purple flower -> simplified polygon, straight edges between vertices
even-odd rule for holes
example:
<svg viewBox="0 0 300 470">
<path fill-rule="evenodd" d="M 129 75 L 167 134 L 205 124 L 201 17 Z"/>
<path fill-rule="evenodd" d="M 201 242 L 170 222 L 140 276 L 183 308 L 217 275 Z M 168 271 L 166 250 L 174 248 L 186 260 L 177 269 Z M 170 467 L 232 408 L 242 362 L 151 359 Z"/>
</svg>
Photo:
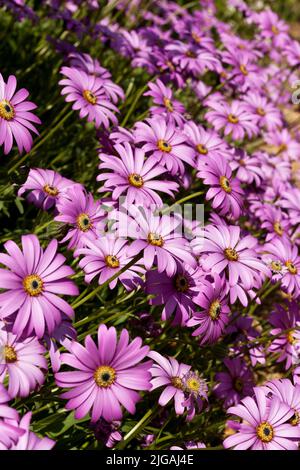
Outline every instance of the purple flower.
<svg viewBox="0 0 300 470">
<path fill-rule="evenodd" d="M 103 172 L 98 175 L 97 181 L 105 181 L 104 185 L 99 191 L 103 192 L 112 191 L 112 199 L 117 200 L 122 194 L 126 193 L 125 205 L 134 204 L 147 207 L 151 205 L 162 206 L 163 202 L 157 192 L 160 191 L 174 197 L 173 191 L 178 191 L 178 184 L 174 182 L 166 180 L 156 180 L 157 176 L 160 176 L 167 171 L 163 166 L 157 165 L 157 160 L 153 157 L 149 157 L 146 161 L 143 149 L 134 149 L 125 141 L 123 145 L 118 144 L 114 146 L 119 156 L 101 154 L 100 158 L 102 162 L 99 166 L 99 170 L 111 170 L 111 172 Z"/>
<path fill-rule="evenodd" d="M 151 107 L 151 116 L 162 115 L 167 117 L 168 122 L 176 124 L 180 127 L 185 121 L 184 115 L 185 111 L 185 107 L 178 101 L 173 98 L 173 93 L 171 88 L 165 86 L 161 80 L 157 79 L 155 83 L 149 82 L 148 86 L 150 90 L 143 94 L 146 96 L 151 96 L 155 105 Z"/>
<path fill-rule="evenodd" d="M 185 395 L 185 400 L 182 404 L 187 407 L 187 421 L 192 421 L 196 413 L 196 409 L 199 413 L 203 409 L 204 403 L 207 399 L 207 394 L 208 388 L 206 383 L 204 379 L 202 379 L 198 373 L 193 371 L 188 371 L 183 378 L 183 384 Z"/>
<path fill-rule="evenodd" d="M 121 424 L 121 421 L 114 421 L 108 424 L 102 417 L 97 423 L 91 423 L 90 427 L 94 432 L 96 440 L 103 442 L 107 448 L 113 448 L 118 442 L 122 440 L 122 434 L 118 430 Z"/>
<path fill-rule="evenodd" d="M 227 408 L 233 405 L 237 405 L 241 399 L 249 395 L 252 395 L 254 384 L 253 375 L 247 363 L 240 357 L 234 358 L 225 358 L 223 362 L 228 371 L 224 372 L 218 372 L 215 377 L 215 379 L 218 383 L 214 388 L 214 392 L 217 398 L 221 399 L 224 403 L 224 407 Z"/>
<path fill-rule="evenodd" d="M 130 344 L 127 330 L 123 329 L 118 342 L 116 329 L 112 327 L 108 328 L 103 324 L 98 327 L 98 345 L 93 341 L 90 335 L 85 336 L 85 347 L 74 341 L 69 346 L 69 353 L 62 354 L 62 362 L 76 370 L 65 372 L 58 372 L 55 376 L 58 386 L 71 389 L 61 396 L 67 400 L 66 409 L 75 409 L 75 419 L 81 419 L 91 411 L 91 422 L 96 422 L 102 417 L 108 422 L 122 419 L 122 404 L 130 414 L 135 414 L 135 405 L 140 399 L 139 391 L 151 389 L 150 374 L 151 361 L 141 362 L 146 356 L 149 350 L 148 346 L 142 346 L 141 338 L 135 338 Z"/>
<path fill-rule="evenodd" d="M 266 97 L 261 95 L 258 91 L 249 91 L 244 97 L 244 101 L 248 104 L 252 113 L 257 116 L 258 120 L 258 124 L 259 128 L 264 127 L 269 131 L 273 131 L 277 129 L 277 128 L 281 128 L 283 124 L 283 120 L 279 109 L 276 108 L 272 103 L 268 101 Z"/>
<path fill-rule="evenodd" d="M 156 158 L 158 162 L 165 166 L 172 175 L 179 173 L 184 174 L 184 166 L 183 162 L 193 165 L 194 150 L 186 144 L 187 140 L 187 136 L 182 132 L 177 130 L 173 124 L 169 123 L 162 117 L 147 119 L 146 122 L 140 122 L 136 123 L 134 134 L 136 143 L 143 143 L 142 149 L 146 152 L 151 152 L 151 155 Z"/>
<path fill-rule="evenodd" d="M 20 436 L 24 434 L 24 430 L 13 424 L 13 421 L 18 421 L 18 412 L 14 409 L 8 406 L 7 402 L 9 402 L 11 398 L 5 388 L 1 383 L 0 385 L 0 450 L 6 450 L 12 447 L 13 444 L 16 443 Z"/>
<path fill-rule="evenodd" d="M 236 450 L 297 450 L 300 437 L 300 428 L 290 425 L 289 421 L 292 417 L 294 413 L 287 404 L 283 403 L 277 396 L 273 396 L 272 400 L 268 400 L 265 393 L 261 387 L 254 387 L 254 398 L 246 397 L 236 406 L 230 407 L 227 412 L 235 415 L 243 420 L 238 432 L 226 438 L 223 444 L 225 448 L 233 448 Z"/>
<path fill-rule="evenodd" d="M 45 251 L 41 248 L 38 238 L 34 235 L 23 235 L 22 240 L 22 252 L 14 241 L 7 241 L 4 246 L 8 254 L 0 253 L 0 263 L 10 269 L 0 269 L 0 287 L 5 290 L 0 296 L 0 319 L 13 320 L 13 334 L 21 334 L 26 330 L 28 336 L 33 330 L 39 338 L 43 337 L 45 331 L 52 332 L 56 325 L 60 324 L 62 319 L 62 312 L 71 318 L 74 312 L 68 303 L 56 294 L 78 295 L 78 288 L 68 277 L 75 272 L 68 266 L 64 265 L 65 257 L 57 252 L 57 240 L 52 240 Z"/>
<path fill-rule="evenodd" d="M 47 437 L 42 438 L 38 436 L 30 430 L 30 424 L 32 413 L 28 412 L 21 418 L 18 424 L 19 428 L 23 433 L 19 438 L 16 444 L 13 445 L 10 450 L 18 451 L 22 450 L 37 451 L 41 451 L 50 450 L 55 446 L 55 441 Z"/>
<path fill-rule="evenodd" d="M 275 379 L 266 383 L 264 387 L 263 387 L 267 396 L 270 397 L 276 396 L 284 403 L 285 403 L 293 410 L 294 414 L 289 422 L 294 426 L 298 426 L 299 428 L 300 422 L 300 385 L 295 385 L 288 379 Z"/>
<path fill-rule="evenodd" d="M 166 50 L 172 54 L 172 60 L 174 64 L 179 66 L 181 70 L 185 71 L 191 74 L 196 77 L 204 73 L 207 69 L 209 70 L 216 71 L 220 70 L 221 66 L 220 62 L 216 54 L 204 49 L 194 45 L 184 43 L 180 41 L 173 41 L 171 44 L 167 45 Z"/>
<path fill-rule="evenodd" d="M 13 139 L 15 139 L 20 153 L 25 149 L 26 153 L 30 151 L 33 143 L 33 141 L 29 130 L 37 134 L 39 133 L 32 123 L 42 124 L 41 123 L 40 119 L 30 112 L 37 107 L 35 104 L 29 101 L 25 101 L 29 94 L 27 90 L 23 88 L 16 93 L 15 93 L 17 82 L 16 77 L 12 75 L 8 77 L 8 82 L 5 83 L 1 74 L 0 75 L 0 146 L 4 144 L 4 153 L 7 154 L 10 152 L 13 145 Z"/>
</svg>

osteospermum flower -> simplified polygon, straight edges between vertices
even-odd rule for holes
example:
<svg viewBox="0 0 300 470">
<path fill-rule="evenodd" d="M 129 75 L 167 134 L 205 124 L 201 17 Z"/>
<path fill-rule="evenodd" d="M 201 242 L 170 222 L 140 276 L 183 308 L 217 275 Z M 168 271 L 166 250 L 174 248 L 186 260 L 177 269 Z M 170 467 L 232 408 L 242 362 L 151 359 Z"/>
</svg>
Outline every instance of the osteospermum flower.
<svg viewBox="0 0 300 470">
<path fill-rule="evenodd" d="M 196 411 L 200 412 L 203 408 L 205 401 L 207 401 L 207 396 L 208 388 L 206 383 L 204 379 L 196 372 L 191 370 L 183 377 L 183 387 L 186 397 L 183 405 L 187 407 L 187 421 L 191 421 L 194 417 L 196 413 Z"/>
<path fill-rule="evenodd" d="M 286 403 L 294 412 L 294 414 L 289 422 L 294 426 L 300 426 L 300 385 L 298 384 L 294 385 L 289 379 L 274 379 L 265 384 L 264 388 L 266 393 L 268 397 L 278 396 L 282 402 Z"/>
<path fill-rule="evenodd" d="M 152 115 L 165 115 L 170 122 L 173 122 L 180 126 L 184 123 L 185 119 L 184 117 L 185 109 L 182 103 L 174 99 L 173 94 L 171 88 L 165 86 L 161 80 L 157 79 L 156 82 L 149 82 L 148 86 L 150 90 L 143 94 L 146 96 L 151 96 L 153 99 L 153 101 L 156 106 L 152 105 L 150 110 Z"/>
<path fill-rule="evenodd" d="M 65 257 L 57 252 L 57 241 L 52 239 L 45 251 L 41 248 L 38 238 L 34 235 L 23 235 L 22 240 L 22 252 L 14 241 L 7 241 L 4 246 L 8 254 L 0 253 L 0 263 L 4 265 L 9 269 L 0 269 L 0 287 L 6 291 L 0 294 L 0 318 L 6 320 L 13 321 L 12 333 L 21 334 L 26 330 L 28 336 L 33 332 L 40 338 L 44 335 L 45 331 L 51 332 L 62 320 L 62 312 L 71 318 L 74 312 L 68 303 L 56 294 L 77 295 L 78 289 L 74 282 L 68 279 L 74 272 L 69 266 L 64 265 Z"/>
<path fill-rule="evenodd" d="M 242 399 L 241 403 L 236 406 L 230 407 L 227 412 L 237 416 L 244 421 L 239 425 L 239 430 L 234 434 L 226 438 L 223 444 L 225 448 L 233 448 L 236 450 L 297 450 L 300 437 L 300 428 L 296 426 L 292 426 L 289 422 L 294 413 L 288 405 L 284 403 L 275 395 L 269 402 L 262 387 L 254 387 L 254 398 L 248 397 Z"/>
<path fill-rule="evenodd" d="M 196 175 L 203 179 L 204 184 L 210 185 L 210 189 L 206 192 L 206 200 L 212 200 L 212 208 L 216 210 L 222 215 L 231 214 L 234 218 L 238 218 L 241 215 L 243 206 L 243 198 L 244 192 L 242 189 L 238 180 L 232 177 L 232 171 L 225 158 L 221 156 L 208 157 L 204 157 L 198 164 L 199 173 Z"/>
<path fill-rule="evenodd" d="M 101 206 L 100 201 L 95 201 L 91 193 L 87 193 L 83 187 L 73 187 L 66 192 L 65 197 L 61 198 L 57 203 L 57 209 L 59 213 L 54 220 L 70 225 L 70 228 L 66 236 L 63 238 L 62 243 L 68 241 L 68 248 L 80 247 L 83 246 L 83 238 L 95 239 L 104 227 L 103 222 L 104 215 L 105 213 Z"/>
<path fill-rule="evenodd" d="M 5 83 L 1 74 L 0 75 L 0 146 L 4 144 L 4 153 L 8 155 L 13 145 L 13 139 L 15 139 L 20 153 L 25 149 L 26 152 L 29 152 L 32 146 L 33 141 L 29 130 L 34 133 L 38 134 L 36 127 L 31 123 L 41 124 L 41 120 L 30 111 L 31 111 L 37 107 L 33 102 L 25 101 L 29 94 L 27 90 L 23 88 L 16 92 L 17 81 L 14 75 L 9 76 L 7 83 Z"/>
<path fill-rule="evenodd" d="M 19 438 L 17 442 L 12 446 L 10 450 L 18 451 L 22 450 L 37 451 L 41 451 L 50 450 L 55 446 L 55 441 L 47 437 L 42 438 L 38 436 L 30 430 L 30 424 L 32 416 L 32 412 L 28 412 L 19 420 L 18 424 L 19 428 L 23 433 Z"/>
<path fill-rule="evenodd" d="M 63 66 L 61 72 L 66 78 L 60 80 L 59 84 L 64 86 L 61 92 L 62 95 L 66 95 L 66 102 L 74 102 L 72 109 L 76 110 L 80 110 L 80 118 L 86 117 L 89 122 L 95 121 L 96 127 L 100 127 L 102 124 L 105 128 L 109 128 L 111 121 L 115 126 L 118 122 L 114 112 L 118 112 L 118 108 L 107 99 L 106 91 L 104 90 L 101 78 L 86 73 L 73 67 L 67 67 Z"/>
<path fill-rule="evenodd" d="M 176 414 L 180 415 L 184 413 L 185 409 L 183 403 L 185 399 L 183 379 L 190 370 L 191 366 L 178 362 L 175 358 L 169 357 L 167 358 L 155 351 L 151 351 L 148 356 L 155 361 L 150 370 L 152 377 L 151 383 L 152 385 L 152 391 L 164 385 L 165 387 L 159 398 L 158 403 L 162 406 L 166 406 L 172 398 L 174 402 Z"/>
<path fill-rule="evenodd" d="M 86 274 L 85 281 L 89 284 L 95 276 L 99 276 L 98 281 L 99 285 L 101 285 L 123 268 L 133 259 L 128 256 L 128 244 L 127 240 L 121 238 L 117 238 L 107 235 L 95 240 L 85 240 L 85 248 L 76 249 L 75 256 L 84 255 L 79 264 Z M 112 289 L 116 286 L 118 279 L 129 289 L 141 282 L 139 275 L 145 271 L 142 267 L 137 264 L 127 269 L 116 278 L 109 283 L 109 287 Z"/>
<path fill-rule="evenodd" d="M 8 389 L 9 395 L 13 398 L 17 396 L 22 397 L 28 396 L 31 392 L 43 384 L 45 377 L 45 372 L 47 369 L 47 362 L 43 354 L 46 352 L 44 347 L 41 345 L 36 337 L 28 337 L 24 339 L 20 339 L 12 333 L 6 331 L 5 325 L 2 321 L 0 324 L 0 342 L 2 345 L 2 350 L 0 353 L 0 381 L 4 381 L 7 375 L 9 379 Z"/>
<path fill-rule="evenodd" d="M 68 189 L 75 185 L 78 187 L 80 185 L 73 182 L 73 181 L 63 177 L 58 173 L 52 170 L 36 168 L 34 169 L 30 169 L 27 179 L 18 192 L 18 196 L 22 196 L 26 192 L 28 192 L 26 199 L 31 203 L 38 207 L 42 208 L 43 210 L 47 210 L 54 206 L 59 198 L 66 193 Z"/>
<path fill-rule="evenodd" d="M 194 151 L 191 147 L 186 144 L 187 140 L 187 136 L 175 128 L 174 124 L 166 122 L 165 118 L 161 117 L 146 120 L 146 122 L 140 122 L 136 123 L 134 134 L 136 143 L 143 143 L 142 147 L 145 152 L 149 152 L 156 158 L 158 162 L 165 166 L 172 175 L 179 173 L 184 174 L 184 166 L 183 162 L 193 165 Z"/>
<path fill-rule="evenodd" d="M 223 362 L 227 369 L 227 372 L 218 372 L 215 377 L 217 384 L 214 388 L 214 392 L 217 397 L 218 398 L 224 401 L 224 407 L 227 408 L 233 405 L 237 405 L 242 398 L 252 394 L 254 384 L 253 375 L 247 363 L 240 357 L 234 358 L 225 358 Z"/>
<path fill-rule="evenodd" d="M 13 421 L 18 421 L 18 412 L 14 409 L 8 406 L 7 402 L 9 402 L 11 398 L 8 393 L 4 386 L 0 383 L 0 450 L 5 450 L 11 448 L 13 444 L 17 442 L 21 435 L 24 434 L 24 430 L 13 424 Z"/>
<path fill-rule="evenodd" d="M 213 284 L 203 279 L 200 289 L 200 292 L 194 301 L 198 305 L 203 309 L 201 312 L 196 311 L 192 314 L 192 318 L 187 322 L 187 326 L 190 327 L 197 326 L 196 330 L 192 333 L 192 336 L 200 336 L 200 344 L 214 343 L 224 332 L 229 319 L 229 314 L 230 310 L 226 301 L 226 292 L 224 284 L 219 276 L 215 275 Z"/>
<path fill-rule="evenodd" d="M 126 194 L 125 204 L 134 204 L 144 206 L 162 206 L 163 202 L 157 192 L 157 191 L 165 193 L 173 197 L 173 191 L 178 191 L 178 184 L 173 181 L 155 179 L 167 171 L 163 166 L 157 165 L 157 160 L 151 156 L 145 161 L 145 154 L 143 150 L 137 148 L 133 150 L 129 143 L 125 142 L 123 145 L 117 144 L 114 149 L 118 152 L 118 156 L 101 154 L 100 158 L 102 162 L 99 166 L 99 170 L 111 170 L 111 172 L 101 172 L 97 177 L 97 181 L 105 181 L 103 188 L 99 190 L 104 192 L 111 191 L 113 199 L 117 200 L 122 194 Z"/>
<path fill-rule="evenodd" d="M 136 338 L 129 344 L 129 335 L 126 329 L 122 330 L 119 341 L 117 339 L 117 333 L 114 327 L 107 328 L 103 323 L 98 329 L 98 341 L 96 345 L 89 334 L 85 337 L 85 347 L 76 342 L 72 342 L 68 348 L 70 352 L 62 354 L 62 362 L 76 370 L 65 372 L 58 372 L 55 377 L 58 386 L 72 389 L 62 394 L 62 398 L 68 399 L 66 408 L 75 410 L 75 419 L 81 419 L 91 411 L 91 422 L 96 422 L 102 417 L 109 422 L 122 419 L 122 412 L 121 405 L 123 405 L 129 413 L 134 414 L 136 404 L 140 398 L 139 391 L 151 389 L 150 381 L 151 377 L 150 371 L 151 361 L 141 362 L 146 356 L 149 350 L 148 346 L 142 346 L 142 339 Z"/>
</svg>

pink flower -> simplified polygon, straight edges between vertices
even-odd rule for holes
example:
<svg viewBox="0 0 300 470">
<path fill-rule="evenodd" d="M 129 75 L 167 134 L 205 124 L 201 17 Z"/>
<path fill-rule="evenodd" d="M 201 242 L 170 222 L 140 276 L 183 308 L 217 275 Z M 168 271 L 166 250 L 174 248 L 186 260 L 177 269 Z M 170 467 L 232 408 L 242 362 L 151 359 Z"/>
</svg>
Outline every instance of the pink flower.
<svg viewBox="0 0 300 470">
<path fill-rule="evenodd" d="M 146 96 L 151 96 L 155 105 L 150 108 L 152 116 L 159 115 L 163 115 L 167 118 L 168 122 L 171 122 L 180 126 L 184 123 L 185 119 L 184 117 L 185 109 L 182 103 L 177 100 L 173 99 L 173 93 L 171 88 L 165 86 L 161 80 L 157 79 L 156 82 L 149 82 L 148 86 L 150 90 L 143 94 Z"/>
<path fill-rule="evenodd" d="M 135 414 L 135 404 L 140 400 L 139 391 L 151 389 L 150 376 L 151 361 L 141 362 L 146 356 L 149 350 L 148 346 L 142 346 L 141 338 L 135 338 L 130 344 L 127 330 L 122 330 L 119 341 L 117 341 L 117 333 L 114 327 L 107 328 L 103 323 L 98 330 L 98 345 L 93 341 L 90 335 L 85 336 L 85 347 L 74 341 L 68 347 L 70 352 L 62 354 L 62 362 L 76 370 L 65 372 L 58 372 L 55 377 L 58 386 L 71 389 L 61 396 L 68 400 L 66 409 L 74 409 L 76 419 L 81 419 L 91 411 L 91 422 L 96 422 L 102 417 L 109 422 L 122 419 L 122 404 L 130 414 Z"/>
<path fill-rule="evenodd" d="M 4 144 L 4 153 L 8 155 L 13 145 L 13 138 L 15 139 L 20 153 L 25 149 L 26 153 L 30 151 L 33 143 L 33 141 L 29 130 L 37 134 L 39 133 L 32 123 L 42 124 L 41 123 L 40 119 L 30 112 L 32 110 L 36 108 L 35 104 L 29 101 L 25 101 L 29 94 L 27 90 L 23 88 L 16 93 L 15 93 L 17 82 L 16 77 L 12 75 L 8 77 L 8 82 L 5 83 L 1 74 L 0 75 L 0 146 Z"/>
<path fill-rule="evenodd" d="M 23 433 L 19 438 L 17 442 L 12 446 L 10 450 L 19 451 L 23 450 L 36 451 L 41 451 L 50 450 L 55 446 L 55 441 L 47 437 L 42 438 L 38 436 L 30 430 L 30 424 L 32 413 L 28 412 L 19 420 L 18 424 L 19 428 Z"/>
<path fill-rule="evenodd" d="M 0 450 L 6 450 L 12 447 L 14 443 L 16 443 L 21 435 L 24 434 L 24 430 L 19 428 L 17 424 L 16 426 L 13 422 L 18 420 L 18 412 L 14 409 L 8 406 L 7 402 L 9 402 L 11 398 L 5 388 L 1 383 L 0 385 Z"/>
<path fill-rule="evenodd" d="M 78 295 L 78 288 L 68 277 L 75 272 L 68 266 L 64 265 L 65 257 L 57 252 L 57 240 L 52 240 L 45 251 L 41 248 L 38 238 L 34 235 L 23 235 L 22 240 L 22 252 L 14 241 L 7 241 L 4 246 L 8 254 L 0 253 L 0 263 L 10 269 L 0 269 L 0 287 L 5 290 L 0 296 L 0 319 L 13 320 L 13 326 L 12 330 L 14 334 L 21 334 L 26 330 L 28 336 L 33 330 L 40 339 L 46 331 L 52 332 L 62 319 L 62 312 L 70 317 L 75 313 L 68 303 L 56 294 Z"/>
</svg>

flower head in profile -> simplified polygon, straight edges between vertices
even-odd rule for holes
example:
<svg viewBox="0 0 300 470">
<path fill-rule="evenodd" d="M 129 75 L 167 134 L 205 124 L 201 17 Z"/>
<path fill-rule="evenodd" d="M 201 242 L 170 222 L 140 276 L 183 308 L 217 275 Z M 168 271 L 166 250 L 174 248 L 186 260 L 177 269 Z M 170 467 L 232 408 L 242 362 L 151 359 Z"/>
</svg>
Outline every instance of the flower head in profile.
<svg viewBox="0 0 300 470">
<path fill-rule="evenodd" d="M 51 333 L 62 320 L 62 312 L 71 318 L 74 312 L 70 305 L 57 294 L 78 295 L 78 289 L 74 282 L 67 278 L 75 272 L 65 264 L 65 256 L 56 253 L 58 244 L 56 240 L 52 240 L 44 251 L 40 245 L 38 238 L 34 235 L 23 235 L 22 240 L 22 250 L 11 240 L 3 244 L 8 254 L 0 253 L 0 263 L 9 269 L 0 268 L 0 287 L 6 291 L 0 294 L 0 318 L 6 321 L 13 321 L 12 333 L 17 334 L 23 334 L 25 330 L 28 336 L 33 332 L 41 339 L 46 331 Z"/>
<path fill-rule="evenodd" d="M 23 88 L 16 92 L 17 81 L 15 76 L 10 75 L 6 84 L 1 74 L 0 75 L 0 146 L 4 145 L 4 153 L 7 154 L 11 151 L 13 144 L 13 139 L 15 140 L 20 154 L 24 149 L 26 152 L 30 152 L 33 142 L 32 137 L 29 131 L 38 134 L 37 130 L 33 123 L 37 124 L 41 124 L 40 119 L 31 112 L 36 106 L 35 104 L 29 101 L 25 101 L 29 94 L 27 90 Z"/>
<path fill-rule="evenodd" d="M 118 144 L 114 147 L 119 156 L 100 154 L 101 162 L 99 166 L 99 170 L 108 170 L 108 172 L 103 171 L 98 175 L 97 180 L 105 182 L 103 187 L 99 191 L 105 192 L 112 191 L 112 196 L 115 201 L 122 195 L 126 195 L 125 204 L 135 204 L 141 206 L 156 206 L 160 207 L 164 204 L 157 192 L 162 192 L 174 197 L 173 191 L 178 191 L 178 184 L 174 182 L 163 179 L 156 179 L 167 171 L 163 166 L 157 164 L 157 160 L 152 156 L 145 160 L 145 152 L 141 149 L 133 149 L 128 142 L 124 142 L 124 145 Z"/>
<path fill-rule="evenodd" d="M 72 371 L 58 372 L 55 377 L 58 386 L 70 389 L 61 396 L 68 400 L 65 408 L 75 410 L 75 418 L 80 419 L 90 413 L 92 422 L 96 422 L 102 417 L 108 422 L 122 419 L 122 405 L 131 414 L 135 414 L 135 406 L 140 398 L 139 392 L 143 390 L 150 390 L 151 386 L 150 381 L 151 377 L 150 370 L 152 361 L 141 362 L 147 355 L 149 350 L 148 346 L 142 346 L 142 339 L 137 337 L 130 343 L 127 329 L 123 329 L 118 340 L 116 329 L 112 327 L 108 328 L 103 324 L 98 327 L 98 342 L 94 342 L 90 335 L 85 336 L 85 346 L 74 341 L 68 346 L 69 352 L 62 354 L 62 363 L 74 368 Z"/>
</svg>

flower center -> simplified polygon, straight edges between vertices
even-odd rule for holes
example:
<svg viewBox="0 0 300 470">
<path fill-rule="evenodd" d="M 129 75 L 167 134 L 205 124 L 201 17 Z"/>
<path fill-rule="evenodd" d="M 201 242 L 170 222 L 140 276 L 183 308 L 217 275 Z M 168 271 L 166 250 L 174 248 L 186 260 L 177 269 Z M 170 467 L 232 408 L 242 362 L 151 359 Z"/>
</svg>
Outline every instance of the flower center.
<svg viewBox="0 0 300 470">
<path fill-rule="evenodd" d="M 142 187 L 144 183 L 143 179 L 140 175 L 133 173 L 128 176 L 128 180 L 130 184 L 131 185 L 137 188 L 141 188 Z"/>
<path fill-rule="evenodd" d="M 278 153 L 285 152 L 287 149 L 287 145 L 283 143 L 282 144 L 278 146 Z"/>
<path fill-rule="evenodd" d="M 43 188 L 44 192 L 45 192 L 49 195 L 55 197 L 58 195 L 59 191 L 56 187 L 46 184 Z"/>
<path fill-rule="evenodd" d="M 224 250 L 225 257 L 230 261 L 237 261 L 239 257 L 237 251 L 234 249 L 229 247 Z"/>
<path fill-rule="evenodd" d="M 99 387 L 103 387 L 105 388 L 109 387 L 115 382 L 116 376 L 116 370 L 109 366 L 99 366 L 94 373 L 94 379 L 96 383 Z"/>
<path fill-rule="evenodd" d="M 266 113 L 265 112 L 261 107 L 258 107 L 256 110 L 259 115 L 263 117 L 263 115 L 264 117 Z"/>
<path fill-rule="evenodd" d="M 239 121 L 238 117 L 237 117 L 234 115 L 230 113 L 228 116 L 228 121 L 233 124 L 237 124 Z"/>
<path fill-rule="evenodd" d="M 173 109 L 173 105 L 170 99 L 166 97 L 164 97 L 163 100 L 164 104 L 166 108 L 169 112 L 173 112 L 174 108 Z"/>
<path fill-rule="evenodd" d="M 4 119 L 9 121 L 13 119 L 15 115 L 15 111 L 14 108 L 10 102 L 4 99 L 5 100 L 0 101 L 0 117 Z"/>
<path fill-rule="evenodd" d="M 294 330 L 290 330 L 287 334 L 286 336 L 287 338 L 288 343 L 292 345 L 294 345 L 297 341 L 297 340 L 294 336 Z"/>
<path fill-rule="evenodd" d="M 280 261 L 272 261 L 271 264 L 271 268 L 273 271 L 277 271 L 278 272 L 282 270 L 282 265 Z"/>
<path fill-rule="evenodd" d="M 240 392 L 238 393 L 242 392 L 243 388 L 243 380 L 242 382 L 241 378 L 236 378 L 234 381 L 233 387 L 235 391 Z"/>
<path fill-rule="evenodd" d="M 172 148 L 173 147 L 164 140 L 160 139 L 157 143 L 157 145 L 158 149 L 164 152 L 168 152 L 167 153 L 171 152 Z"/>
<path fill-rule="evenodd" d="M 175 278 L 175 287 L 178 292 L 184 292 L 188 291 L 189 287 L 189 285 L 188 281 L 186 277 L 182 275 L 177 275 Z"/>
<path fill-rule="evenodd" d="M 227 193 L 231 193 L 232 189 L 231 188 L 229 179 L 225 176 L 221 176 L 219 180 L 221 188 Z"/>
<path fill-rule="evenodd" d="M 113 268 L 118 268 L 120 265 L 118 258 L 114 255 L 108 255 L 105 257 L 105 261 L 108 267 Z"/>
<path fill-rule="evenodd" d="M 186 382 L 186 385 L 189 390 L 193 392 L 198 392 L 200 388 L 200 384 L 198 380 L 196 378 L 192 377 L 193 378 L 189 378 Z"/>
<path fill-rule="evenodd" d="M 242 63 L 240 66 L 240 71 L 241 71 L 243 75 L 247 76 L 248 74 L 248 72 L 246 68 Z"/>
<path fill-rule="evenodd" d="M 187 51 L 186 52 L 186 57 L 192 58 L 196 58 L 197 56 L 194 51 L 189 50 Z"/>
<path fill-rule="evenodd" d="M 4 358 L 6 363 L 13 363 L 17 361 L 17 355 L 15 350 L 12 346 L 6 345 L 4 347 Z"/>
<path fill-rule="evenodd" d="M 88 231 L 91 228 L 92 224 L 89 217 L 86 213 L 81 213 L 77 218 L 77 225 L 78 229 L 84 232 Z"/>
<path fill-rule="evenodd" d="M 95 105 L 97 102 L 97 98 L 95 94 L 89 90 L 84 90 L 82 94 L 83 94 L 84 99 L 89 103 L 93 105 Z"/>
<path fill-rule="evenodd" d="M 201 42 L 201 38 L 197 33 L 193 32 L 192 33 L 191 35 L 192 37 L 195 41 L 195 42 L 199 44 Z"/>
<path fill-rule="evenodd" d="M 207 386 L 205 382 L 197 373 L 193 372 L 189 372 L 187 376 L 184 379 L 184 384 L 185 390 L 195 396 L 201 397 L 205 397 L 206 395 L 207 390 Z"/>
<path fill-rule="evenodd" d="M 293 261 L 287 260 L 285 263 L 285 265 L 290 273 L 294 275 L 296 275 L 298 271 L 297 267 L 291 262 Z"/>
<path fill-rule="evenodd" d="M 164 243 L 164 241 L 161 235 L 151 232 L 150 231 L 147 238 L 149 243 L 154 246 L 162 247 Z"/>
<path fill-rule="evenodd" d="M 23 280 L 23 286 L 26 293 L 34 297 L 40 295 L 43 290 L 43 282 L 39 275 L 35 274 L 34 274 L 26 276 Z"/>
<path fill-rule="evenodd" d="M 203 155 L 206 155 L 208 153 L 208 149 L 203 145 L 202 144 L 198 144 L 197 146 L 196 144 L 196 148 L 199 153 Z"/>
<path fill-rule="evenodd" d="M 289 423 L 293 426 L 297 426 L 300 422 L 300 413 L 298 411 L 294 410 L 294 414 L 290 420 Z"/>
<path fill-rule="evenodd" d="M 221 305 L 219 301 L 220 300 L 216 300 L 212 302 L 209 309 L 209 314 L 210 318 L 214 321 L 218 319 L 221 313 Z"/>
<path fill-rule="evenodd" d="M 278 28 L 274 25 L 272 25 L 271 29 L 274 34 L 277 35 L 279 32 Z"/>
<path fill-rule="evenodd" d="M 276 221 L 273 226 L 275 232 L 280 236 L 282 236 L 284 232 L 284 231 L 279 221 Z"/>
<path fill-rule="evenodd" d="M 176 388 L 182 390 L 183 388 L 183 383 L 181 378 L 179 377 L 172 377 L 171 380 L 172 385 Z"/>
<path fill-rule="evenodd" d="M 274 433 L 273 427 L 267 422 L 263 422 L 257 426 L 256 431 L 258 438 L 263 442 L 267 443 L 271 441 L 273 439 Z"/>
</svg>

